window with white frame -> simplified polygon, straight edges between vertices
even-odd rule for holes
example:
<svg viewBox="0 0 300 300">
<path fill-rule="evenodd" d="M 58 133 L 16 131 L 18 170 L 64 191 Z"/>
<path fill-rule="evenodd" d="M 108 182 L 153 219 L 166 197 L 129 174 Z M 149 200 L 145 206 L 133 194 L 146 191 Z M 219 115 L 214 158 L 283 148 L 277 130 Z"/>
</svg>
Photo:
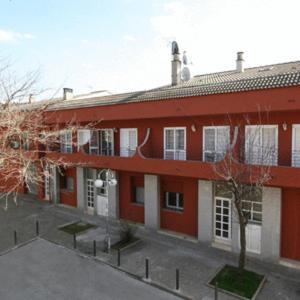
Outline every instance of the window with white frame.
<svg viewBox="0 0 300 300">
<path fill-rule="evenodd" d="M 89 149 L 89 153 L 92 154 L 97 155 L 99 152 L 99 139 L 98 130 L 90 130 L 90 138 Z"/>
<path fill-rule="evenodd" d="M 89 145 L 91 137 L 91 133 L 90 130 L 86 129 L 78 129 L 77 134 L 77 147 L 78 151 L 84 151 L 85 153 L 89 153 Z"/>
<path fill-rule="evenodd" d="M 137 143 L 137 129 L 135 128 L 122 128 L 120 131 L 120 155 L 124 157 L 130 157 L 134 155 L 136 151 Z"/>
<path fill-rule="evenodd" d="M 185 160 L 186 158 L 186 128 L 184 127 L 177 127 L 173 128 L 164 128 L 164 159 L 177 160 Z"/>
<path fill-rule="evenodd" d="M 60 148 L 62 153 L 72 153 L 72 131 L 70 130 L 64 130 L 60 132 Z"/>
<path fill-rule="evenodd" d="M 295 167 L 300 167 L 300 124 L 294 124 L 292 128 L 292 166 Z"/>
<path fill-rule="evenodd" d="M 262 222 L 262 192 L 260 188 L 253 187 L 249 186 L 245 186 L 245 190 L 243 192 L 244 196 L 242 202 L 242 206 L 244 213 L 247 213 L 249 222 L 254 223 L 261 224 Z"/>
<path fill-rule="evenodd" d="M 109 156 L 115 155 L 114 154 L 114 134 L 113 129 L 102 129 L 99 131 L 100 149 L 100 155 Z"/>
<path fill-rule="evenodd" d="M 265 165 L 277 165 L 278 155 L 278 125 L 248 125 L 245 129 L 245 151 L 246 163 L 250 164 Z"/>
<path fill-rule="evenodd" d="M 183 211 L 184 205 L 184 200 L 183 193 L 175 192 L 165 192 L 165 204 L 166 208 L 174 210 Z"/>
<path fill-rule="evenodd" d="M 144 187 L 136 186 L 134 186 L 133 189 L 133 194 L 134 200 L 133 202 L 140 204 L 144 204 Z"/>
<path fill-rule="evenodd" d="M 226 154 L 226 152 L 228 148 L 230 140 L 230 127 L 228 126 L 210 126 L 208 127 L 204 127 L 203 130 L 203 160 L 206 162 L 217 162 L 223 159 Z"/>
</svg>

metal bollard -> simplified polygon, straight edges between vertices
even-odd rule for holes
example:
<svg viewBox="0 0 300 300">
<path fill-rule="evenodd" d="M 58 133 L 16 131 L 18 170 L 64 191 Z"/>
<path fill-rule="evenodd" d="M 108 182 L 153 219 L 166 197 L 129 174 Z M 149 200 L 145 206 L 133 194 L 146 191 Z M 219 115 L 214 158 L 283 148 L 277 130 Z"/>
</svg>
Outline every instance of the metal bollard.
<svg viewBox="0 0 300 300">
<path fill-rule="evenodd" d="M 121 253 L 120 248 L 118 248 L 117 257 L 117 266 L 120 267 L 121 257 Z"/>
<path fill-rule="evenodd" d="M 37 219 L 36 224 L 36 236 L 39 236 L 39 222 Z"/>
<path fill-rule="evenodd" d="M 176 289 L 178 292 L 179 289 L 179 285 L 180 287 L 179 282 L 179 269 L 176 269 Z"/>
<path fill-rule="evenodd" d="M 96 256 L 96 242 L 94 239 L 93 244 L 93 255 Z"/>
<path fill-rule="evenodd" d="M 73 237 L 73 246 L 75 250 L 77 246 L 76 243 L 76 235 L 74 232 Z"/>
<path fill-rule="evenodd" d="M 215 294 L 214 299 L 217 300 L 218 300 L 218 283 L 216 280 L 215 285 Z"/>
<path fill-rule="evenodd" d="M 147 257 L 145 260 L 145 278 L 148 279 L 149 279 L 149 260 Z"/>
<path fill-rule="evenodd" d="M 14 230 L 14 245 L 17 245 L 17 232 L 18 231 Z"/>
</svg>

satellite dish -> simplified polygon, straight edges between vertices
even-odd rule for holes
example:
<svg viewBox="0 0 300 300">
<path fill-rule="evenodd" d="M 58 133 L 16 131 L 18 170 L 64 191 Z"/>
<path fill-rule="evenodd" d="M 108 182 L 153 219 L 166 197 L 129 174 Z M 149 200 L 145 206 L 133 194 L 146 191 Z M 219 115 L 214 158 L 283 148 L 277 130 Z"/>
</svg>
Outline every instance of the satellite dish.
<svg viewBox="0 0 300 300">
<path fill-rule="evenodd" d="M 191 76 L 191 74 L 189 68 L 186 66 L 184 66 L 181 73 L 182 80 L 185 82 L 190 80 Z"/>
</svg>

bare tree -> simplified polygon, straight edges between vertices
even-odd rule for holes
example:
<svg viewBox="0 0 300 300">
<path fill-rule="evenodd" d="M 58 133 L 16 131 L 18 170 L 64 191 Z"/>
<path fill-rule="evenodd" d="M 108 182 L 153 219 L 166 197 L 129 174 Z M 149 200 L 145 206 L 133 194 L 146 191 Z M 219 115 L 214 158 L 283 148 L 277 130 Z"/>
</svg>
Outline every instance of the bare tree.
<svg viewBox="0 0 300 300">
<path fill-rule="evenodd" d="M 0 190 L 2 194 L 6 199 L 6 203 L 5 208 L 7 208 L 7 200 L 12 195 L 16 203 L 18 194 L 23 187 L 30 191 L 33 185 L 39 186 L 43 184 L 46 176 L 51 176 L 48 166 L 63 168 L 72 166 L 61 158 L 55 159 L 50 159 L 46 154 L 50 151 L 59 149 L 61 141 L 60 136 L 61 125 L 57 124 L 50 125 L 45 123 L 45 113 L 49 114 L 48 110 L 50 105 L 55 101 L 64 101 L 51 99 L 46 101 L 33 102 L 33 95 L 39 95 L 42 91 L 36 89 L 39 72 L 31 72 L 19 77 L 11 71 L 11 66 L 2 60 L 0 63 L 0 104 L 1 108 L 0 115 Z M 72 120 L 67 120 L 63 125 L 63 129 L 71 130 L 72 133 L 76 132 L 79 125 Z M 93 124 L 88 124 L 83 128 L 89 128 Z M 72 147 L 76 146 L 72 140 Z"/>
<path fill-rule="evenodd" d="M 274 127 L 268 127 L 261 125 L 267 121 L 262 122 L 259 112 L 258 121 L 251 124 L 249 117 L 245 116 L 241 124 L 234 126 L 230 120 L 232 132 L 232 143 L 225 146 L 226 150 L 221 160 L 217 162 L 213 165 L 214 172 L 223 183 L 223 190 L 227 197 L 231 197 L 234 204 L 234 212 L 236 213 L 239 224 L 240 234 L 240 250 L 238 267 L 241 272 L 244 270 L 246 259 L 246 227 L 250 220 L 261 221 L 261 215 L 253 214 L 253 202 L 260 201 L 263 186 L 271 179 L 270 170 L 270 166 L 277 164 L 277 145 L 272 137 L 274 134 Z"/>
</svg>

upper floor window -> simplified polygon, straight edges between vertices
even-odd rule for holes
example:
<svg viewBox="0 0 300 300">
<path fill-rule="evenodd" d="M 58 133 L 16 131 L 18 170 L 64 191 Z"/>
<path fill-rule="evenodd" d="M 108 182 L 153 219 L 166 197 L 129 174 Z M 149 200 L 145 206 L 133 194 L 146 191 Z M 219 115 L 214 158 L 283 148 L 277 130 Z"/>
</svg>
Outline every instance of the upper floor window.
<svg viewBox="0 0 300 300">
<path fill-rule="evenodd" d="M 216 162 L 222 160 L 225 156 L 229 145 L 230 139 L 230 127 L 228 126 L 211 126 L 207 127 L 203 127 L 203 160 L 207 162 Z"/>
<path fill-rule="evenodd" d="M 100 147 L 100 155 L 103 155 L 110 156 L 114 155 L 114 134 L 113 129 L 102 129 L 99 131 Z"/>
<path fill-rule="evenodd" d="M 179 160 L 185 160 L 186 158 L 186 128 L 184 127 L 176 127 L 174 128 L 165 128 L 164 131 L 164 159 Z"/>
<path fill-rule="evenodd" d="M 137 129 L 135 128 L 122 128 L 120 131 L 120 156 L 129 157 L 133 156 L 135 154 L 137 145 Z"/>
<path fill-rule="evenodd" d="M 78 139 L 77 146 L 77 150 L 80 151 L 84 151 L 85 153 L 89 153 L 89 145 L 91 137 L 91 133 L 90 130 L 86 129 L 79 129 L 77 133 L 77 141 Z"/>
<path fill-rule="evenodd" d="M 292 166 L 297 167 L 299 167 L 300 165 L 300 124 L 296 124 L 298 125 L 293 125 L 292 134 Z"/>
<path fill-rule="evenodd" d="M 65 130 L 60 132 L 60 149 L 62 153 L 72 153 L 72 131 L 70 130 Z"/>
<path fill-rule="evenodd" d="M 278 155 L 278 125 L 250 125 L 245 127 L 245 151 L 246 163 L 250 164 L 265 165 L 277 165 Z"/>
</svg>

